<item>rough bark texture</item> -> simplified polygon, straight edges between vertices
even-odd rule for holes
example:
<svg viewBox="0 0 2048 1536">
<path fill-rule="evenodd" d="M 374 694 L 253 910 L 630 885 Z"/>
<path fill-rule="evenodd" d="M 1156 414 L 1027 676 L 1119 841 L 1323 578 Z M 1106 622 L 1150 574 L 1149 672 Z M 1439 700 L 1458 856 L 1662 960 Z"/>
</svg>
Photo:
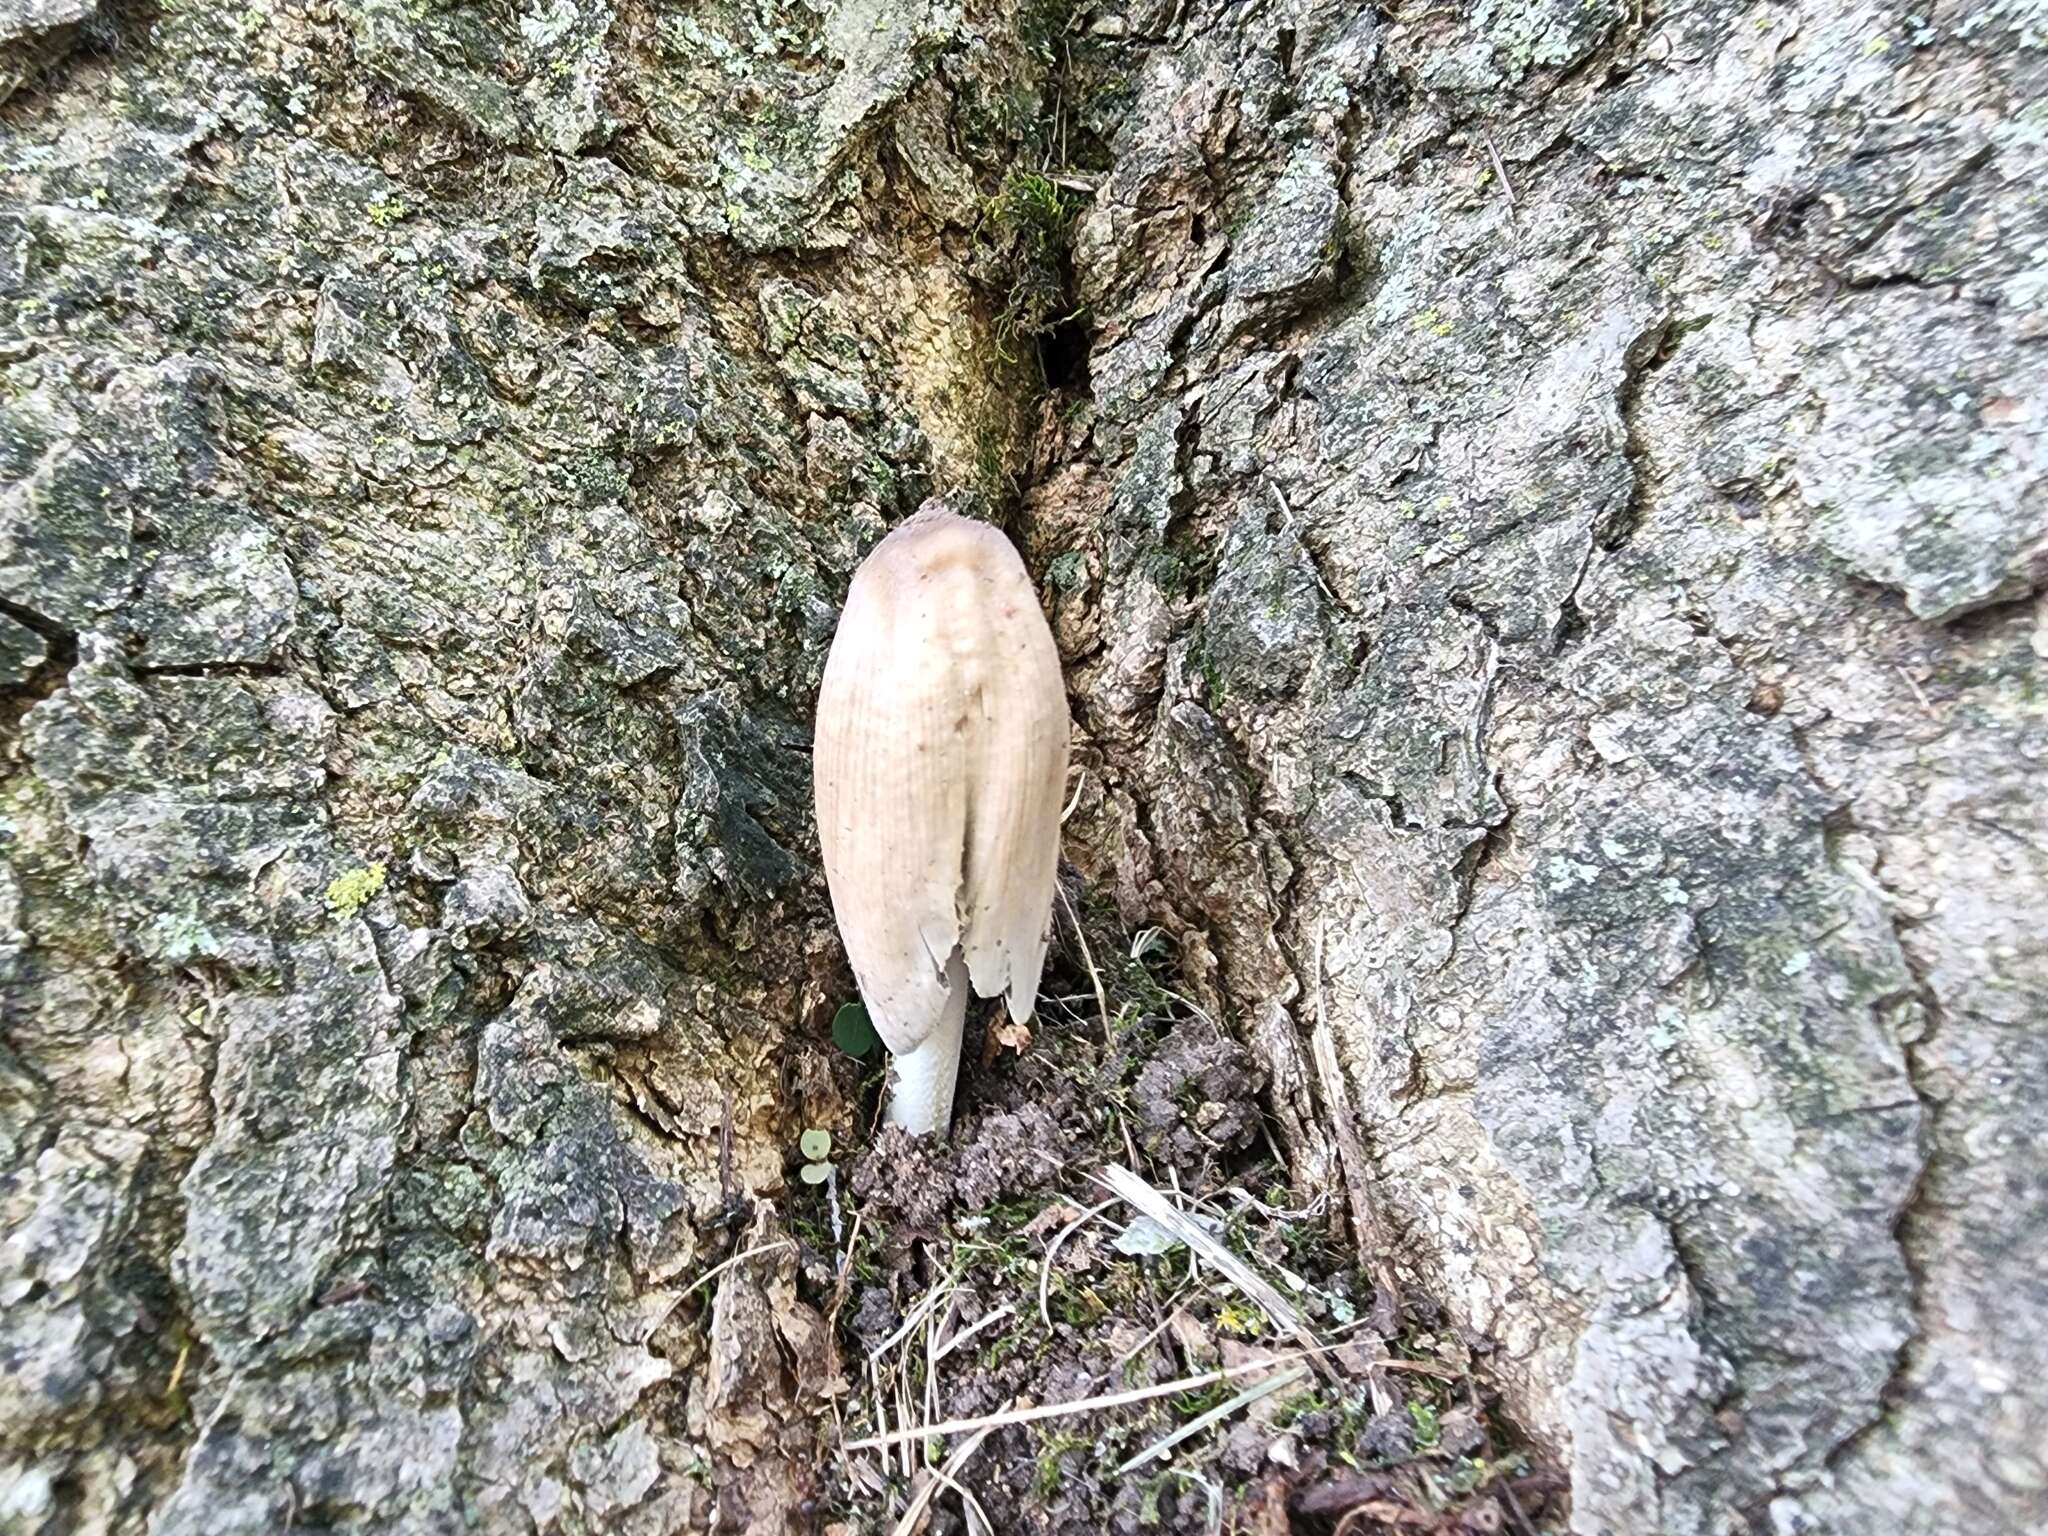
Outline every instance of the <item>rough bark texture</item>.
<svg viewBox="0 0 2048 1536">
<path fill-rule="evenodd" d="M 2029 3 L 1516 3 L 1377 14 L 1338 0 L 1060 11 L 855 0 L 830 5 L 167 0 L 157 9 L 6 0 L 0 19 L 0 682 L 8 688 L 0 829 L 0 1532 L 779 1530 L 813 1487 L 830 1351 L 782 1249 L 685 1290 L 718 1257 L 773 1243 L 796 1127 L 815 1122 L 823 1019 L 842 994 L 808 818 L 807 717 L 840 596 L 858 556 L 932 490 L 1006 514 L 1044 586 L 1066 658 L 1085 774 L 1068 853 L 1129 920 L 1175 934 L 1189 987 L 1266 1059 L 1271 1113 L 1308 1190 L 1364 1158 L 1406 1269 L 1483 1334 L 1527 1431 L 1570 1465 L 1583 1533 L 2031 1530 L 2047 1507 L 2048 947 L 2048 619 L 2033 604 L 2048 543 L 2048 15 Z M 1048 125 L 1107 146 L 1069 261 L 1089 321 L 1088 396 L 1038 417 L 976 226 Z M 1356 1119 L 1333 1137 L 1309 1040 L 1333 1036 Z"/>
</svg>

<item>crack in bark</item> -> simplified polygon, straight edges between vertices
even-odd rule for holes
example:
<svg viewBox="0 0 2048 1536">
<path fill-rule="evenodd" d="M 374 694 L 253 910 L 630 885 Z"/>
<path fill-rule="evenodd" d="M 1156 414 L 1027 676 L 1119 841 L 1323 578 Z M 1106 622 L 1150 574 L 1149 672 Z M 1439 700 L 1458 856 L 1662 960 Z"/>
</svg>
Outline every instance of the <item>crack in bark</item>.
<svg viewBox="0 0 2048 1536">
<path fill-rule="evenodd" d="M 1889 1425 L 1906 1392 L 1906 1379 L 1916 1364 L 1928 1331 L 1924 1321 L 1931 1283 L 1916 1253 L 1912 1235 L 1929 1199 L 1943 1105 L 1932 1086 L 1921 1049 L 1940 1031 L 1944 1012 L 1924 964 L 1915 958 L 1906 940 L 1910 924 L 1888 910 L 1888 923 L 1911 983 L 1907 990 L 1875 1001 L 1876 1008 L 1907 998 L 1920 1010 L 1920 1030 L 1910 1038 L 1899 1038 L 1906 1080 L 1920 1109 L 1918 1132 L 1920 1163 L 1891 1226 L 1907 1278 L 1908 1302 L 1914 1331 L 1897 1346 L 1889 1373 L 1876 1394 L 1876 1407 L 1868 1421 L 1842 1438 L 1826 1455 L 1822 1464 L 1832 1472 L 1853 1455 L 1859 1446 Z"/>
<path fill-rule="evenodd" d="M 1630 496 L 1605 529 L 1595 525 L 1591 530 L 1596 548 L 1612 553 L 1623 547 L 1647 518 L 1651 491 L 1651 456 L 1640 418 L 1643 394 L 1651 377 L 1675 355 L 1681 330 L 1668 311 L 1661 311 L 1623 352 L 1623 375 L 1615 400 L 1623 431 L 1622 454 L 1631 475 Z M 1575 582 L 1572 593 L 1574 600 L 1579 586 Z"/>
<path fill-rule="evenodd" d="M 1597 554 L 1622 550 L 1648 516 L 1651 493 L 1651 456 L 1640 418 L 1643 393 L 1651 376 L 1674 356 L 1683 329 L 1667 311 L 1660 311 L 1623 351 L 1623 376 L 1615 394 L 1623 434 L 1621 452 L 1630 476 L 1629 495 L 1619 511 L 1608 518 L 1604 528 L 1597 517 L 1588 527 L 1588 541 L 1567 594 L 1560 600 L 1548 642 L 1552 655 L 1561 654 L 1585 635 L 1590 628 L 1576 600 Z"/>
</svg>

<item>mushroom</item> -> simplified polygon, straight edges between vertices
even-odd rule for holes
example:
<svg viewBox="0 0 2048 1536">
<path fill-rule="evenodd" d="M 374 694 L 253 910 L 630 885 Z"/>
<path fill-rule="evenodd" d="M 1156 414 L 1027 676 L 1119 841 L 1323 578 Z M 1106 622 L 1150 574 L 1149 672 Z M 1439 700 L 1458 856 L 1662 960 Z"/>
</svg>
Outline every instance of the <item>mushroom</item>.
<svg viewBox="0 0 2048 1536">
<path fill-rule="evenodd" d="M 1022 560 L 1002 533 L 933 501 L 882 540 L 855 574 L 826 665 L 818 703 L 814 749 L 816 806 L 824 865 L 837 922 L 865 1005 L 895 1064 L 887 1118 L 915 1134 L 944 1130 L 950 1122 L 968 994 L 1005 997 L 1013 1020 L 1031 1017 L 1048 942 L 1068 748 L 1069 718 L 1056 647 Z"/>
</svg>

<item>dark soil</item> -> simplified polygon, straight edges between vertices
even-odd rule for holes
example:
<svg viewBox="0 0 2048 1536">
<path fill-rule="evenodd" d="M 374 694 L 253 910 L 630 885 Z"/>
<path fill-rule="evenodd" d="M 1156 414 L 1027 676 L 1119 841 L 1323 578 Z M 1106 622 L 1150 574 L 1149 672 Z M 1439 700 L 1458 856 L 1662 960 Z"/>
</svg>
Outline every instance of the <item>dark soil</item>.
<svg viewBox="0 0 2048 1536">
<path fill-rule="evenodd" d="M 1166 992 L 1146 967 L 1121 959 L 1104 976 L 1108 1021 L 1087 972 L 1066 964 L 1048 971 L 1042 1009 L 1022 1052 L 970 1038 L 950 1143 L 881 1131 L 841 1169 L 842 1235 L 859 1223 L 852 1261 L 833 1245 L 823 1200 L 798 1211 L 809 1299 L 832 1317 L 848 1390 L 838 1406 L 845 1443 L 882 1431 L 1130 1391 L 1277 1356 L 1299 1366 L 1300 1346 L 1226 1277 L 1178 1244 L 1155 1254 L 1121 1252 L 1114 1244 L 1136 1216 L 1092 1177 L 1112 1162 L 1132 1168 L 1278 1287 L 1328 1350 L 1325 1375 L 1307 1374 L 1120 1475 L 1123 1462 L 1266 1376 L 1257 1371 L 1133 1403 L 997 1429 L 956 1472 L 989 1527 L 942 1487 L 919 1527 L 934 1533 L 1368 1533 L 1537 1532 L 1563 1529 L 1564 1481 L 1516 1445 L 1484 1383 L 1484 1341 L 1460 1339 L 1425 1298 L 1408 1293 L 1397 1311 L 1374 1291 L 1340 1222 L 1341 1190 L 1298 1210 L 1260 1104 L 1264 1074 L 1244 1047 Z M 965 1432 L 892 1449 L 849 1451 L 838 1461 L 819 1529 L 829 1533 L 891 1532 L 926 1477 L 969 1437 Z M 1091 932 L 1094 953 L 1119 956 L 1112 935 Z M 871 1116 L 880 1072 L 865 1079 Z"/>
</svg>

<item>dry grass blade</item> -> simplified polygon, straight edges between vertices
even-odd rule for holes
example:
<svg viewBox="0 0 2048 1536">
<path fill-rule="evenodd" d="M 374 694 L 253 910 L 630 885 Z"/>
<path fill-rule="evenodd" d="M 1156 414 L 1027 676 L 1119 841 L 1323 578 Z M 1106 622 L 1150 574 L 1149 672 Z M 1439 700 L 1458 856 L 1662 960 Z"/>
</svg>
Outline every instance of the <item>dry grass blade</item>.
<svg viewBox="0 0 2048 1536">
<path fill-rule="evenodd" d="M 1241 1409 L 1307 1376 L 1307 1368 L 1298 1366 L 1254 1384 L 1155 1442 L 1117 1467 L 1114 1475 L 1121 1476 L 1146 1463 L 1157 1458 L 1216 1423 L 1231 1416 Z"/>
<path fill-rule="evenodd" d="M 941 1361 L 985 1330 L 1016 1314 L 1016 1304 L 1007 1304 L 1002 1307 L 987 1313 L 962 1330 L 952 1335 L 937 1350 L 933 1360 Z"/>
<path fill-rule="evenodd" d="M 1077 913 L 1064 888 L 1056 885 L 1057 894 L 1075 933 L 1086 969 L 1090 977 L 1106 1040 L 1113 1039 L 1114 1033 L 1104 987 L 1100 974 L 1092 957 L 1092 952 Z"/>
<path fill-rule="evenodd" d="M 726 1271 L 753 1257 L 796 1247 L 794 1240 L 781 1239 L 744 1250 L 713 1266 L 677 1294 L 647 1331 L 649 1337 L 681 1302 Z"/>
<path fill-rule="evenodd" d="M 790 1239 L 781 1239 L 744 1250 L 730 1257 L 706 1271 L 680 1293 L 678 1300 L 689 1295 L 728 1269 L 750 1258 L 768 1253 L 796 1247 L 796 1243 Z"/>
<path fill-rule="evenodd" d="M 1225 1276 L 1283 1330 L 1294 1337 L 1324 1375 L 1334 1374 L 1322 1355 L 1322 1347 L 1292 1302 L 1198 1223 L 1185 1215 L 1157 1190 L 1132 1171 L 1114 1163 L 1106 1167 L 1100 1181 L 1139 1212 L 1152 1218 Z"/>
<path fill-rule="evenodd" d="M 1170 1298 L 1159 1322 L 1135 1344 L 1121 1354 L 1112 1362 L 1111 1371 L 1120 1369 L 1169 1327 L 1191 1285 L 1184 1286 Z"/>
<path fill-rule="evenodd" d="M 1111 1200 L 1095 1205 L 1067 1224 L 1049 1242 L 1041 1264 L 1038 1289 L 1038 1305 L 1043 1324 L 1049 1331 L 1052 1326 L 1049 1310 L 1049 1287 L 1052 1264 L 1061 1245 L 1072 1235 L 1115 1202 Z"/>
<path fill-rule="evenodd" d="M 996 1426 L 992 1424 L 977 1433 L 953 1452 L 939 1470 L 939 1474 L 925 1481 L 913 1497 L 893 1530 L 893 1536 L 911 1536 L 925 1509 L 942 1486 L 951 1485 L 968 1460 L 973 1456 Z M 860 1448 L 864 1442 L 855 1442 L 848 1449 Z"/>
<path fill-rule="evenodd" d="M 845 1451 L 877 1449 L 921 1439 L 976 1432 L 1126 1406 L 1208 1386 L 1304 1358 L 1306 1351 L 1291 1352 L 1150 1386 L 1059 1403 L 1007 1410 L 993 1415 L 928 1424 L 908 1429 L 891 1431 L 844 1443 Z"/>
<path fill-rule="evenodd" d="M 965 1485 L 958 1481 L 941 1466 L 932 1470 L 935 1481 L 956 1494 L 960 1501 L 968 1528 L 968 1536 L 995 1536 L 994 1526 L 978 1499 Z"/>
<path fill-rule="evenodd" d="M 1200 1487 L 1203 1491 L 1207 1507 L 1207 1536 L 1221 1536 L 1224 1525 L 1224 1491 L 1214 1482 L 1191 1470 L 1176 1468 L 1169 1470 L 1167 1475 Z"/>
<path fill-rule="evenodd" d="M 854 1274 L 853 1265 L 864 1224 L 864 1212 L 857 1207 L 845 1246 L 840 1252 L 833 1294 L 828 1310 L 828 1321 L 835 1323 L 847 1297 Z"/>
<path fill-rule="evenodd" d="M 878 1369 L 871 1364 L 867 1368 L 873 1401 L 874 1421 L 886 1435 L 890 1421 Z M 879 1481 L 886 1486 L 890 1470 L 889 1446 L 877 1446 L 877 1460 L 879 1464 Z"/>
<path fill-rule="evenodd" d="M 1498 178 L 1505 197 L 1511 221 L 1514 217 L 1517 209 L 1516 198 L 1504 164 L 1491 134 L 1482 134 L 1489 154 L 1493 171 Z"/>
<path fill-rule="evenodd" d="M 936 1308 L 952 1295 L 955 1276 L 949 1274 L 945 1279 L 933 1286 L 910 1312 L 895 1331 L 869 1351 L 868 1360 L 873 1361 L 879 1360 L 920 1326 Z"/>
<path fill-rule="evenodd" d="M 898 1371 L 896 1375 L 899 1422 L 914 1429 L 921 1424 L 929 1423 L 929 1416 L 916 1411 L 908 1371 Z M 898 1448 L 905 1479 L 913 1476 L 918 1465 L 933 1452 L 934 1447 L 917 1440 L 905 1440 Z"/>
</svg>

